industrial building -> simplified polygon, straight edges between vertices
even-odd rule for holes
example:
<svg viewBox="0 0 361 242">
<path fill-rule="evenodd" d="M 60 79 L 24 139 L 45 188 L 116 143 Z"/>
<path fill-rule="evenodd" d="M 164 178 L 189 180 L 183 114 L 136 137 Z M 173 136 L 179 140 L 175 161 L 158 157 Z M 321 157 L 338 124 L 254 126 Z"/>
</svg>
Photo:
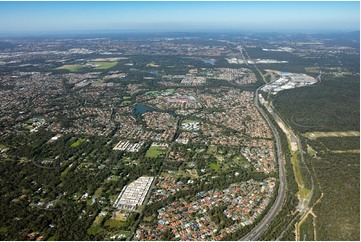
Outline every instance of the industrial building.
<svg viewBox="0 0 361 242">
<path fill-rule="evenodd" d="M 123 210 L 129 210 L 134 211 L 136 210 L 138 205 L 142 205 L 148 193 L 154 179 L 154 177 L 145 176 L 141 176 L 143 177 L 140 177 L 136 180 L 123 188 L 121 192 L 115 201 L 113 206 L 118 209 Z"/>
</svg>

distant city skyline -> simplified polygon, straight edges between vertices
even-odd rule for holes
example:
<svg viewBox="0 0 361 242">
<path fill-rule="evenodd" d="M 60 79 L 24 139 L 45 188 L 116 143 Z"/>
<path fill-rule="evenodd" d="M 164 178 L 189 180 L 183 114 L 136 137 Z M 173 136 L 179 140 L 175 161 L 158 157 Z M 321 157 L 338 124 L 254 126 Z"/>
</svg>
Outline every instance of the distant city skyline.
<svg viewBox="0 0 361 242">
<path fill-rule="evenodd" d="M 16 34 L 70 32 L 83 31 L 110 31 L 155 32 L 200 31 L 249 31 L 272 32 L 318 32 L 341 31 L 358 31 L 360 27 L 360 4 L 357 0 L 353 2 L 0 2 L 0 34 Z"/>
</svg>

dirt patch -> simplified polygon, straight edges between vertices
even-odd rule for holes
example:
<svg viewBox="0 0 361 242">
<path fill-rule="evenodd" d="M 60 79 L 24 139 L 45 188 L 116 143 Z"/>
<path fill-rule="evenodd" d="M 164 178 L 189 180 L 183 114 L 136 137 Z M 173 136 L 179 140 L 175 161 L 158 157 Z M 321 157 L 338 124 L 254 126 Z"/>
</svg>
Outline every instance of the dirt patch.
<svg viewBox="0 0 361 242">
<path fill-rule="evenodd" d="M 288 139 L 291 147 L 291 151 L 294 152 L 298 150 L 297 142 L 293 139 L 290 137 L 292 137 L 290 132 L 289 131 L 285 126 L 282 121 L 278 120 L 277 121 L 277 122 L 280 127 L 287 136 Z"/>
<path fill-rule="evenodd" d="M 306 137 L 312 139 L 316 139 L 320 137 L 339 137 L 356 136 L 360 136 L 360 132 L 358 131 L 349 131 L 345 132 L 308 132 L 303 135 Z"/>
<path fill-rule="evenodd" d="M 315 67 L 305 67 L 306 72 L 315 73 L 319 73 L 318 69 Z"/>
</svg>

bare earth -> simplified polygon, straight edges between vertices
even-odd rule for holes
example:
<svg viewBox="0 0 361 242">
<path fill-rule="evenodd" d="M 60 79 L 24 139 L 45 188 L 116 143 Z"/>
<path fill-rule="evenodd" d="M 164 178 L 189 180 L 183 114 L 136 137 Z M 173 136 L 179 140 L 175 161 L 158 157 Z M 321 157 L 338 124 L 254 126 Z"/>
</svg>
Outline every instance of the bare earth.
<svg viewBox="0 0 361 242">
<path fill-rule="evenodd" d="M 308 132 L 303 135 L 306 137 L 312 139 L 316 139 L 320 137 L 339 137 L 356 136 L 360 136 L 360 132 L 358 131 L 349 131 L 345 132 Z"/>
</svg>

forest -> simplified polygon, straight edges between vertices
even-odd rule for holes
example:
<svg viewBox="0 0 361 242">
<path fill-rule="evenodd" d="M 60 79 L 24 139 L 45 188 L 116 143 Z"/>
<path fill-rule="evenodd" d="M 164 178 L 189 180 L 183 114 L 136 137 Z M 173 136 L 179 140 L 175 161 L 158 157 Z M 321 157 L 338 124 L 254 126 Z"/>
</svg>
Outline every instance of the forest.
<svg viewBox="0 0 361 242">
<path fill-rule="evenodd" d="M 325 75 L 319 83 L 313 86 L 280 92 L 275 98 L 274 105 L 280 114 L 293 129 L 300 133 L 305 154 L 305 161 L 314 177 L 315 187 L 311 205 L 316 216 L 316 227 L 310 226 L 311 217 L 307 218 L 306 223 L 301 228 L 301 239 L 305 234 L 309 240 L 315 229 L 317 236 L 316 240 L 359 240 L 360 225 L 359 214 L 360 165 L 359 152 L 360 137 L 320 137 L 313 140 L 301 136 L 306 132 L 323 131 L 359 131 L 360 114 L 359 91 L 359 76 L 351 76 L 337 77 L 330 75 Z M 288 240 L 294 237 L 283 237 Z"/>
<path fill-rule="evenodd" d="M 280 92 L 274 99 L 274 106 L 292 127 L 302 133 L 317 131 L 346 131 L 359 130 L 360 116 L 360 89 L 359 82 L 360 76 L 355 76 L 338 77 L 330 76 L 326 76 L 322 77 L 322 81 L 312 86 L 299 88 Z"/>
</svg>

